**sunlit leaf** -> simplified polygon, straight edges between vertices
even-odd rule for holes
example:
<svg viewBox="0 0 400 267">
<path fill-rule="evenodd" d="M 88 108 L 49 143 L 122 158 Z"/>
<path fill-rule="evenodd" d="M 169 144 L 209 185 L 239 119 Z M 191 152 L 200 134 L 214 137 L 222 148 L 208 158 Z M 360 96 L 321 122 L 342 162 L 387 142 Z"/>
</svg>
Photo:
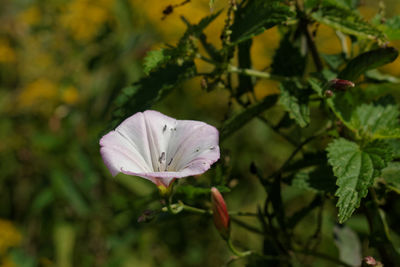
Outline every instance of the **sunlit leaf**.
<svg viewBox="0 0 400 267">
<path fill-rule="evenodd" d="M 361 17 L 351 9 L 341 7 L 338 5 L 325 4 L 316 12 L 312 13 L 312 17 L 317 21 L 321 23 L 329 26 L 344 33 L 356 36 L 362 38 L 375 39 L 383 39 L 384 37 L 383 33 L 374 26 L 370 24 Z"/>
</svg>

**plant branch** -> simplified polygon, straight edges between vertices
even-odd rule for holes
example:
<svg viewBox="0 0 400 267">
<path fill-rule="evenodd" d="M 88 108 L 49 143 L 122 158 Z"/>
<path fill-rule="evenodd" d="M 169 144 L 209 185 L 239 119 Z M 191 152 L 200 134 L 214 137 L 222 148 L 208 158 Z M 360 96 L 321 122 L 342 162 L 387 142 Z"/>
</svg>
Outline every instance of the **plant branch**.
<svg viewBox="0 0 400 267">
<path fill-rule="evenodd" d="M 278 81 L 287 81 L 292 79 L 292 78 L 276 75 L 266 72 L 256 70 L 252 69 L 241 69 L 235 66 L 229 65 L 228 68 L 228 72 L 232 73 L 236 73 L 244 75 L 251 76 L 259 78 L 270 79 Z"/>
</svg>

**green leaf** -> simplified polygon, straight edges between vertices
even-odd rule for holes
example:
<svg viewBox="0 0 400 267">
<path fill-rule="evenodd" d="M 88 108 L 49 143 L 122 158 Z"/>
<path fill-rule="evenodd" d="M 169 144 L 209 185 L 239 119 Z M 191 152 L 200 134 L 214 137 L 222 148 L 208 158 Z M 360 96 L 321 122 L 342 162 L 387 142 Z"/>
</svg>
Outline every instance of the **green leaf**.
<svg viewBox="0 0 400 267">
<path fill-rule="evenodd" d="M 354 133 L 356 138 L 368 140 L 400 138 L 399 109 L 398 105 L 393 104 L 394 100 L 389 101 L 378 101 L 374 103 L 366 104 L 358 104 L 363 101 L 363 91 L 353 95 L 352 92 L 335 92 L 334 96 L 326 100 L 326 102 L 336 116 L 336 117 L 340 119 L 346 127 Z M 319 96 L 323 97 L 326 86 L 321 84 L 322 83 L 312 77 L 309 81 L 312 88 L 317 92 Z"/>
<path fill-rule="evenodd" d="M 354 81 L 362 74 L 368 70 L 377 68 L 386 64 L 393 62 L 398 56 L 398 52 L 395 48 L 391 47 L 384 48 L 380 48 L 373 50 L 369 51 L 359 55 L 350 61 L 345 68 L 339 73 L 338 78 L 347 80 Z"/>
<path fill-rule="evenodd" d="M 335 183 L 336 179 L 334 176 L 330 167 L 325 165 L 326 166 L 319 166 L 310 170 L 303 171 L 297 172 L 292 181 L 291 185 L 298 188 L 318 192 L 323 192 L 330 193 L 334 194 L 337 188 Z"/>
<path fill-rule="evenodd" d="M 333 172 L 337 179 L 337 183 L 338 189 L 335 194 L 339 199 L 337 205 L 339 209 L 338 219 L 341 224 L 348 219 L 359 206 L 362 198 L 366 196 L 368 192 L 368 188 L 372 186 L 375 178 L 391 159 L 392 154 L 390 148 L 386 143 L 377 141 L 361 146 L 351 141 L 341 138 L 339 138 L 330 143 L 327 149 L 328 155 L 328 162 L 333 168 Z"/>
<path fill-rule="evenodd" d="M 116 109 L 113 114 L 114 118 L 112 127 L 114 127 L 122 121 L 125 117 L 148 108 L 155 103 L 167 95 L 171 91 L 178 86 L 185 80 L 191 78 L 195 75 L 196 71 L 194 60 L 198 48 L 192 39 L 202 37 L 202 31 L 222 12 L 217 12 L 204 18 L 197 24 L 193 25 L 182 18 L 187 25 L 187 29 L 183 36 L 179 41 L 176 47 L 150 52 L 145 60 L 144 67 L 144 71 L 150 75 L 142 79 L 131 86 L 124 88 L 122 92 L 115 100 Z"/>
<path fill-rule="evenodd" d="M 243 7 L 239 6 L 235 14 L 235 19 L 231 29 L 232 30 L 231 41 L 233 45 L 240 43 L 262 33 L 267 29 L 284 22 L 294 15 L 286 5 L 280 0 L 254 0 L 252 1 L 247 1 Z"/>
<path fill-rule="evenodd" d="M 340 5 L 325 4 L 316 12 L 312 13 L 312 18 L 321 23 L 329 26 L 344 33 L 356 36 L 362 38 L 366 38 L 375 40 L 378 39 L 383 40 L 384 36 L 382 32 L 367 22 L 351 9 L 341 7 Z"/>
<path fill-rule="evenodd" d="M 51 204 L 54 203 L 54 198 L 55 198 L 53 190 L 50 188 L 46 188 L 42 190 L 34 197 L 31 207 L 31 211 L 33 214 L 37 214 L 39 213 L 45 208 Z"/>
<path fill-rule="evenodd" d="M 400 138 L 400 125 L 398 120 L 400 115 L 398 106 L 394 104 L 388 104 L 384 105 L 376 104 L 362 104 L 356 108 L 352 114 L 349 122 L 349 126 L 354 130 L 355 130 L 357 135 L 365 138 L 374 139 L 385 139 Z"/>
<path fill-rule="evenodd" d="M 388 139 L 390 140 L 386 140 L 386 141 L 391 148 L 391 149 L 393 152 L 393 158 L 396 159 L 400 159 L 400 139 Z"/>
<path fill-rule="evenodd" d="M 374 69 L 366 72 L 365 75 L 367 78 L 381 82 L 400 83 L 400 79 L 398 77 L 392 76 L 393 75 L 383 73 L 376 69 Z"/>
<path fill-rule="evenodd" d="M 285 110 L 289 113 L 290 117 L 296 121 L 300 127 L 304 127 L 308 125 L 310 121 L 310 110 L 308 104 L 308 99 L 309 93 L 306 89 L 301 88 L 294 82 L 282 82 L 280 85 L 281 96 L 280 97 L 280 102 L 283 106 Z"/>
<path fill-rule="evenodd" d="M 361 243 L 356 232 L 355 232 L 349 227 L 345 225 L 335 225 L 334 229 L 335 239 L 335 243 L 339 251 L 339 259 L 351 266 L 361 266 L 362 262 L 362 254 Z"/>
<path fill-rule="evenodd" d="M 389 189 L 394 191 L 399 194 L 400 194 L 400 162 L 390 162 L 387 167 L 382 170 L 382 174 L 381 175 L 384 180 L 385 180 L 386 184 L 386 185 Z"/>
<path fill-rule="evenodd" d="M 344 54 L 342 53 L 338 53 L 340 54 L 321 54 L 322 57 L 330 68 L 333 70 L 337 70 L 340 66 L 344 64 L 345 60 Z"/>
<path fill-rule="evenodd" d="M 239 129 L 247 123 L 252 119 L 271 107 L 276 103 L 277 99 L 277 95 L 269 95 L 263 99 L 263 100 L 248 107 L 246 109 L 230 118 L 221 126 L 220 131 L 220 140 L 223 140 Z"/>
<path fill-rule="evenodd" d="M 379 26 L 383 31 L 385 33 L 389 40 L 400 40 L 400 15 L 398 15 L 386 20 L 385 24 Z"/>
<path fill-rule="evenodd" d="M 286 34 L 280 42 L 279 48 L 277 50 L 273 58 L 273 62 L 271 66 L 272 68 L 272 74 L 280 75 L 285 76 L 300 76 L 304 74 L 306 63 L 306 59 L 301 53 L 299 48 L 295 46 L 294 42 L 291 39 L 291 34 Z"/>
<path fill-rule="evenodd" d="M 149 72 L 153 70 L 162 64 L 166 62 L 171 59 L 171 56 L 168 49 L 159 49 L 161 50 L 156 50 L 148 52 L 144 60 L 144 66 L 143 66 L 145 74 L 149 74 Z"/>
</svg>

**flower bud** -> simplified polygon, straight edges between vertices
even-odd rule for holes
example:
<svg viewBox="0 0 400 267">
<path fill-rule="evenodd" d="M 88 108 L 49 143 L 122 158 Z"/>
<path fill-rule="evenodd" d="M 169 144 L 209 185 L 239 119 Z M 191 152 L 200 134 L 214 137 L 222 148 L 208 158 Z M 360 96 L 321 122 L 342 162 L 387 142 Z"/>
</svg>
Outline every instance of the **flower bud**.
<svg viewBox="0 0 400 267">
<path fill-rule="evenodd" d="M 371 256 L 366 256 L 364 259 L 364 261 L 368 266 L 383 267 L 383 264 L 381 262 L 377 261 Z"/>
<path fill-rule="evenodd" d="M 375 266 L 377 262 L 376 261 L 372 256 L 368 256 L 364 258 L 364 260 L 366 264 L 371 266 Z"/>
<path fill-rule="evenodd" d="M 349 87 L 353 87 L 356 85 L 352 82 L 347 80 L 338 79 L 334 79 L 329 82 L 331 87 L 332 88 L 339 91 L 344 91 L 348 89 Z"/>
<path fill-rule="evenodd" d="M 211 191 L 212 209 L 213 213 L 213 217 L 214 223 L 217 229 L 223 238 L 226 240 L 229 238 L 230 232 L 230 220 L 226 204 L 221 194 L 217 188 L 213 187 L 212 186 Z"/>
</svg>

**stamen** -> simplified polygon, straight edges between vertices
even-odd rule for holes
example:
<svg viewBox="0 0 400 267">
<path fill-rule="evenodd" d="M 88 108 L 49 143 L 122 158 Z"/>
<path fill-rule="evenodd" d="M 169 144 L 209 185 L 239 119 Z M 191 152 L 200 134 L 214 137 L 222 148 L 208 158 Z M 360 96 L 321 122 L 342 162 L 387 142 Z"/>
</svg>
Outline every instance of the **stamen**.
<svg viewBox="0 0 400 267">
<path fill-rule="evenodd" d="M 159 158 L 159 163 L 162 164 L 162 163 L 165 159 L 165 152 L 162 152 Z"/>
</svg>

